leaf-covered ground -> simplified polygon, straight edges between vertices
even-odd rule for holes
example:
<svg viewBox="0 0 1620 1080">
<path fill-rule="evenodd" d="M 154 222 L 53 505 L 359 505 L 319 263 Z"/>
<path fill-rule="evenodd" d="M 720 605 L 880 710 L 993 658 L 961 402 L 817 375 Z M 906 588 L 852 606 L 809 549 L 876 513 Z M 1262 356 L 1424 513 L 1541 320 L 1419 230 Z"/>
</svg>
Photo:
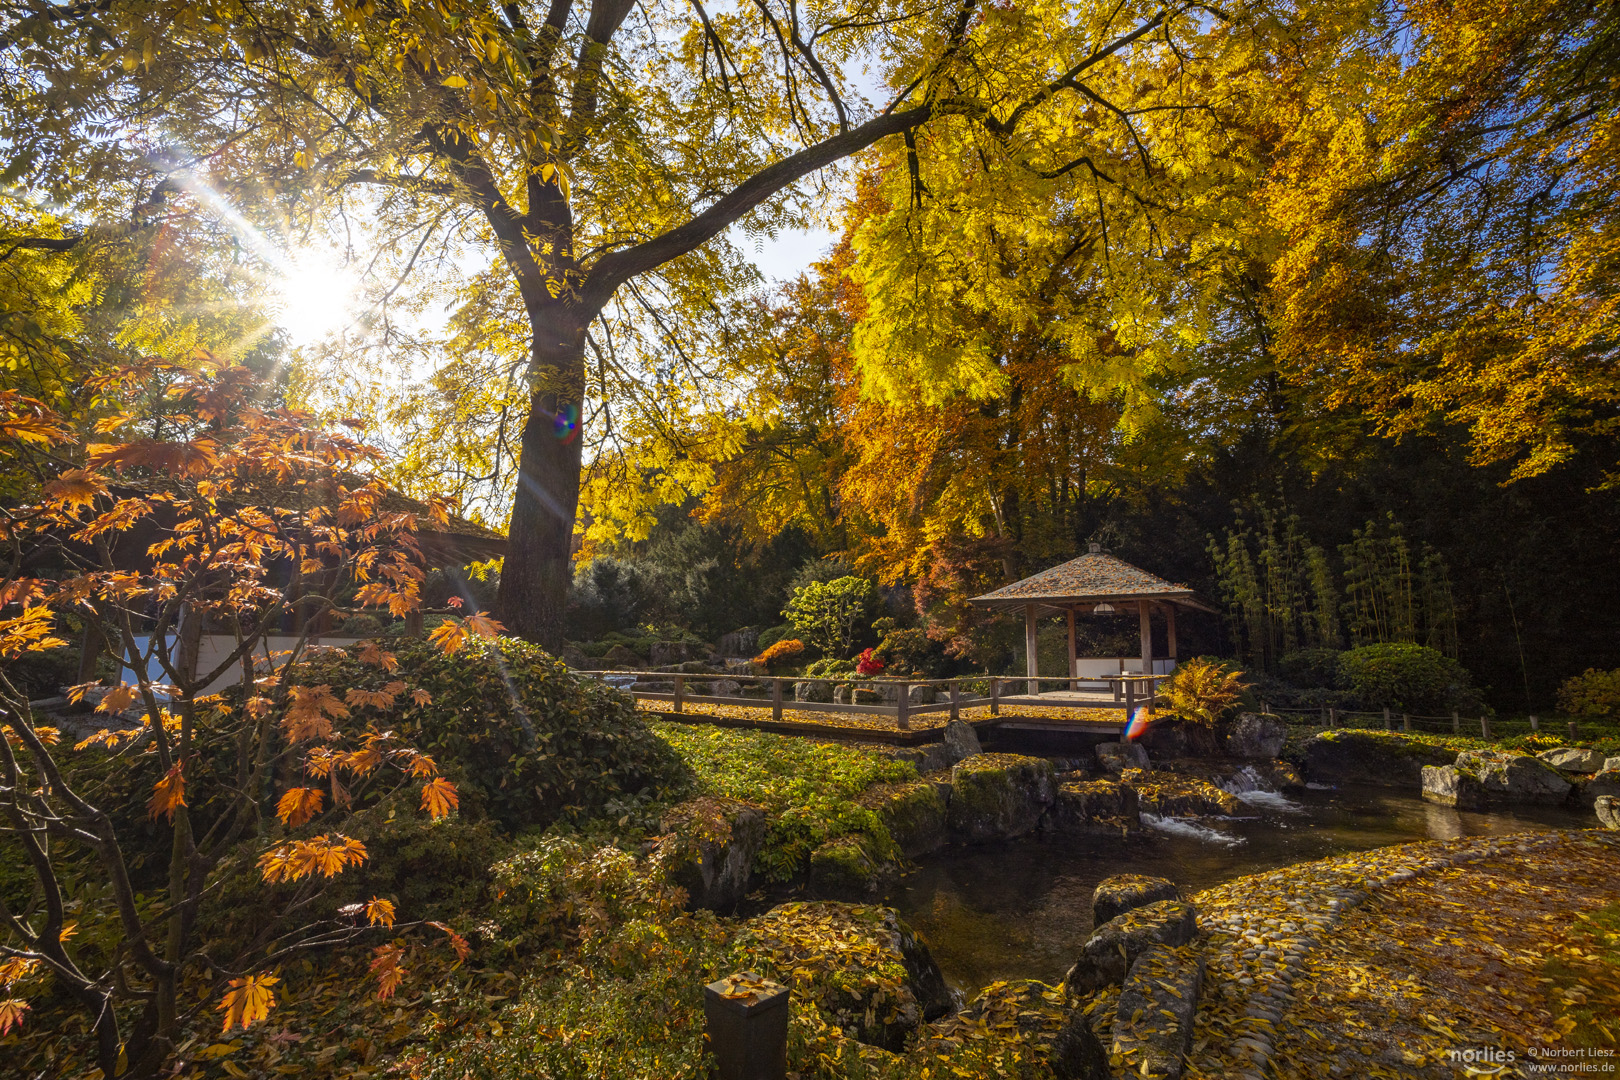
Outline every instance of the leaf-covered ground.
<svg viewBox="0 0 1620 1080">
<path fill-rule="evenodd" d="M 1013 706 L 1002 705 L 999 712 L 999 719 L 1019 718 L 1062 720 L 1080 723 L 1098 723 L 1122 725 L 1125 721 L 1124 710 L 1097 708 L 1071 708 L 1021 705 Z M 878 714 L 854 714 L 805 710 L 785 710 L 780 722 L 846 729 L 894 731 L 897 723 L 893 716 Z M 721 717 L 734 721 L 759 722 L 773 721 L 772 708 L 708 704 L 686 701 L 682 715 L 701 715 Z M 949 713 L 943 711 L 912 716 L 909 721 L 909 730 L 925 730 L 944 727 L 949 721 Z M 960 709 L 959 714 L 962 719 L 972 721 L 992 719 L 988 705 Z M 640 702 L 640 709 L 659 715 L 667 713 L 661 702 Z"/>
<path fill-rule="evenodd" d="M 1567 1075 L 1616 1075 L 1620 1048 L 1620 839 L 1597 831 L 1411 844 L 1289 868 L 1211 889 L 1196 898 L 1211 930 L 1209 981 L 1197 1021 L 1191 1076 L 1456 1077 L 1462 1072 L 1450 1053 L 1487 1050 L 1513 1054 L 1515 1065 L 1499 1075 L 1527 1075 L 1531 1048 L 1545 1048 L 1558 1063 L 1589 1062 L 1597 1067 Z"/>
</svg>

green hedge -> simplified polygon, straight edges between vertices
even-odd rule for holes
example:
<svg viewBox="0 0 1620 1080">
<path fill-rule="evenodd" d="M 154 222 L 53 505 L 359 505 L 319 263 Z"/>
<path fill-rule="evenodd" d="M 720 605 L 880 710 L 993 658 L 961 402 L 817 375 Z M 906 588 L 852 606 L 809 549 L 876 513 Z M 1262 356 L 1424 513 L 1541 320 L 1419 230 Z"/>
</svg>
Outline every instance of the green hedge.
<svg viewBox="0 0 1620 1080">
<path fill-rule="evenodd" d="M 431 693 L 431 703 L 418 706 L 405 694 L 377 721 L 434 758 L 461 789 L 463 812 L 483 812 L 511 830 L 604 813 L 621 814 L 653 800 L 674 797 L 690 783 L 690 775 L 665 741 L 655 737 L 628 697 L 594 680 L 575 678 L 563 663 L 532 644 L 511 637 L 476 642 L 449 656 L 421 640 L 402 641 L 395 649 L 400 671 L 392 675 L 360 662 L 350 653 L 331 654 L 309 664 L 300 681 L 331 684 L 341 693 L 351 687 L 376 689 L 397 678 Z"/>
</svg>

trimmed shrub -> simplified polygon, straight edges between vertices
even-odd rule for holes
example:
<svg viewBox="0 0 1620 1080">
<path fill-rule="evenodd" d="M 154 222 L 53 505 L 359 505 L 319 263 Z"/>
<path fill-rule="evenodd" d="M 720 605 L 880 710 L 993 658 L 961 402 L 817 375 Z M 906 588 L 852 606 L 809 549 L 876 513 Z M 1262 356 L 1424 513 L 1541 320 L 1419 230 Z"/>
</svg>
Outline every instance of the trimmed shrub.
<svg viewBox="0 0 1620 1080">
<path fill-rule="evenodd" d="M 750 662 L 763 667 L 768 668 L 785 664 L 804 653 L 805 649 L 804 643 L 796 639 L 786 639 L 777 642 L 765 649 Z"/>
<path fill-rule="evenodd" d="M 1581 674 L 1566 679 L 1560 686 L 1557 699 L 1560 708 L 1570 715 L 1583 718 L 1598 719 L 1620 715 L 1620 669 L 1605 671 L 1590 668 Z"/>
<path fill-rule="evenodd" d="M 1340 650 L 1324 648 L 1309 648 L 1283 655 L 1278 661 L 1278 677 L 1290 686 L 1300 689 L 1327 689 L 1336 686 Z"/>
<path fill-rule="evenodd" d="M 759 633 L 756 647 L 763 651 L 787 638 L 795 632 L 793 624 L 787 623 L 765 629 Z"/>
<path fill-rule="evenodd" d="M 1451 709 L 1476 710 L 1479 703 L 1468 673 L 1461 665 L 1434 649 L 1410 643 L 1385 643 L 1359 647 L 1342 653 L 1338 660 L 1337 686 L 1350 693 L 1360 707 L 1372 709 L 1389 708 L 1412 713 L 1443 713 Z"/>
<path fill-rule="evenodd" d="M 563 663 L 537 647 L 516 638 L 478 640 L 449 656 L 417 638 L 399 642 L 394 654 L 413 684 L 432 694 L 426 705 L 403 696 L 378 721 L 430 755 L 460 787 L 463 811 L 481 810 L 509 829 L 548 825 L 561 819 L 578 819 L 607 810 L 622 813 L 639 803 L 670 796 L 687 786 L 689 775 L 666 742 L 653 734 L 628 697 L 594 680 L 576 678 Z M 311 661 L 303 682 L 378 691 L 395 677 L 355 659 L 356 650 L 343 650 Z"/>
</svg>

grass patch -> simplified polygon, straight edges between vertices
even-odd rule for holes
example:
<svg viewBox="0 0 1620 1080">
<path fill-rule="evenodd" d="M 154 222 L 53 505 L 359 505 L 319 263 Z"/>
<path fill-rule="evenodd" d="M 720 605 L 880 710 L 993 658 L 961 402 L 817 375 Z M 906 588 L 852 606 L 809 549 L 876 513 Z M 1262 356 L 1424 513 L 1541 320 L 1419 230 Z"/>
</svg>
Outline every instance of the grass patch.
<svg viewBox="0 0 1620 1080">
<path fill-rule="evenodd" d="M 755 867 L 770 880 L 787 880 L 804 869 L 811 851 L 828 840 L 852 834 L 864 835 L 876 855 L 891 853 L 894 844 L 878 815 L 857 801 L 859 795 L 874 784 L 916 780 L 915 766 L 872 751 L 796 737 L 702 726 L 655 722 L 651 725 L 693 771 L 698 792 L 756 803 L 764 807 L 771 818 L 765 843 Z"/>
</svg>

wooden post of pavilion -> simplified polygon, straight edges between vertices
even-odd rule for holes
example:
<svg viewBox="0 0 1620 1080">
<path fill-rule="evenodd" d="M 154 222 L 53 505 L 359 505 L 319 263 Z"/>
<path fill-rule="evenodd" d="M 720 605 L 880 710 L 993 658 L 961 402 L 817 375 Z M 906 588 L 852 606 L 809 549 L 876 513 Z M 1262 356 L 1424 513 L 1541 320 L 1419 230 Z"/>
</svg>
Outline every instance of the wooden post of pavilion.
<svg viewBox="0 0 1620 1080">
<path fill-rule="evenodd" d="M 1178 657 L 1177 648 L 1176 617 L 1176 606 L 1172 603 L 1164 605 L 1167 630 L 1168 658 L 1173 669 Z"/>
<path fill-rule="evenodd" d="M 1038 668 L 1038 642 L 1035 604 L 1026 604 L 1025 608 L 1026 622 L 1026 655 L 1027 693 L 1031 696 L 1039 695 Z"/>
<path fill-rule="evenodd" d="M 1067 609 L 1068 675 L 1069 680 L 1068 689 L 1073 692 L 1078 690 L 1076 625 L 1076 610 L 1072 604 Z"/>
<path fill-rule="evenodd" d="M 1152 675 L 1152 644 L 1151 621 L 1151 603 L 1144 599 L 1137 602 L 1139 617 L 1141 655 L 1144 675 Z"/>
</svg>

